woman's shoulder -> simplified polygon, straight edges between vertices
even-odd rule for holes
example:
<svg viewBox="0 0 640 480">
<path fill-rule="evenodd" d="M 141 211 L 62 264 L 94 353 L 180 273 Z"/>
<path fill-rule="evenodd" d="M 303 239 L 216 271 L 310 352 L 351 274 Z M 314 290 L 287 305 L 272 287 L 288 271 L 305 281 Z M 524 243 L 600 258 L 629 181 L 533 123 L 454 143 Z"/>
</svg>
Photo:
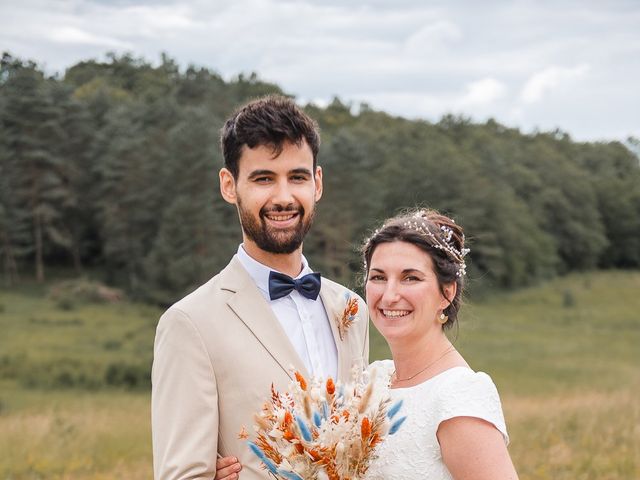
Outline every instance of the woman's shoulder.
<svg viewBox="0 0 640 480">
<path fill-rule="evenodd" d="M 481 372 L 477 372 L 468 367 L 464 367 L 460 366 L 449 369 L 440 374 L 438 391 L 441 392 L 441 396 L 453 396 L 461 401 L 475 397 L 494 397 L 499 398 L 497 388 L 491 377 L 487 373 Z"/>
<path fill-rule="evenodd" d="M 494 424 L 498 430 L 502 432 L 507 443 L 508 437 L 501 403 L 497 388 L 491 377 L 483 372 L 476 372 L 466 367 L 455 367 L 443 373 L 438 390 L 438 402 L 441 421 L 458 416 L 466 416 L 482 418 Z"/>
</svg>

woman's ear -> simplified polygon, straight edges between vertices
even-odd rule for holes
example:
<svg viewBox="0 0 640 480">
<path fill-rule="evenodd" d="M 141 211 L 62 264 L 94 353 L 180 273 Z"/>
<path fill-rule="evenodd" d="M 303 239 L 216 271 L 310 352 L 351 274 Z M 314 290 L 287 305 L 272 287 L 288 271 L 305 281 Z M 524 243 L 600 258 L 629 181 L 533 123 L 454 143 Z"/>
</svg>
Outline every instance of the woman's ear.
<svg viewBox="0 0 640 480">
<path fill-rule="evenodd" d="M 457 282 L 453 282 L 443 286 L 444 297 L 441 304 L 441 308 L 444 310 L 450 305 L 455 297 L 457 290 Z"/>
</svg>

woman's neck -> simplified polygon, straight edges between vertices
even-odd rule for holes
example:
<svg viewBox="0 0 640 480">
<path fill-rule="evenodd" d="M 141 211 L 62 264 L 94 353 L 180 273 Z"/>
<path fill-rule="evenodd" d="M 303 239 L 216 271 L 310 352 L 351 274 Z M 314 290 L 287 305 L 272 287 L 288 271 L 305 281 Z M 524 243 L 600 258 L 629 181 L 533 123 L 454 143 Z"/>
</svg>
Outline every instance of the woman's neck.
<svg viewBox="0 0 640 480">
<path fill-rule="evenodd" d="M 406 386 L 410 386 L 421 382 L 440 372 L 439 366 L 445 361 L 447 356 L 456 351 L 444 333 L 433 338 L 423 338 L 416 341 L 403 342 L 399 344 L 390 345 L 395 367 L 394 383 L 401 387 Z"/>
</svg>

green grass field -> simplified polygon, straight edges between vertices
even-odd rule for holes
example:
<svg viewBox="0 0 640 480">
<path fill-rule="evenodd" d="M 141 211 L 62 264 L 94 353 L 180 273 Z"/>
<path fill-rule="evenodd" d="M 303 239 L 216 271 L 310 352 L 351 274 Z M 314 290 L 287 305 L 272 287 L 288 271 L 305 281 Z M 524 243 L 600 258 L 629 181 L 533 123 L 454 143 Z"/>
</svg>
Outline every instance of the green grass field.
<svg viewBox="0 0 640 480">
<path fill-rule="evenodd" d="M 475 369 L 489 373 L 499 387 L 511 437 L 510 451 L 522 480 L 628 480 L 640 478 L 640 300 L 640 272 L 599 272 L 560 278 L 541 286 L 509 293 L 491 295 L 465 306 L 459 330 L 452 332 L 456 345 Z M 102 304 L 48 300 L 45 289 L 32 286 L 0 292 L 0 479 L 151 479 L 148 373 L 155 325 L 161 310 L 132 303 Z M 372 358 L 386 358 L 389 353 L 380 336 L 372 335 Z"/>
</svg>

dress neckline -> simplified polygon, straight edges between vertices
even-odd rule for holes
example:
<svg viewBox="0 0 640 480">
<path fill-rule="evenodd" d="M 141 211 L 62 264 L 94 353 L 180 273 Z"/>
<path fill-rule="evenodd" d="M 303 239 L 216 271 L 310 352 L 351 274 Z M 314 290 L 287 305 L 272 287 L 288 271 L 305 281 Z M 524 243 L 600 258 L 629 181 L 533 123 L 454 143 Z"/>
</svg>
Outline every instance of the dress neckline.
<svg viewBox="0 0 640 480">
<path fill-rule="evenodd" d="M 466 366 L 455 366 L 442 371 L 418 384 L 406 387 L 391 387 L 390 385 L 391 375 L 389 375 L 389 390 L 392 391 L 396 390 L 398 391 L 414 389 L 422 386 L 453 370 L 462 369 L 468 370 L 473 372 L 473 370 Z"/>
</svg>

